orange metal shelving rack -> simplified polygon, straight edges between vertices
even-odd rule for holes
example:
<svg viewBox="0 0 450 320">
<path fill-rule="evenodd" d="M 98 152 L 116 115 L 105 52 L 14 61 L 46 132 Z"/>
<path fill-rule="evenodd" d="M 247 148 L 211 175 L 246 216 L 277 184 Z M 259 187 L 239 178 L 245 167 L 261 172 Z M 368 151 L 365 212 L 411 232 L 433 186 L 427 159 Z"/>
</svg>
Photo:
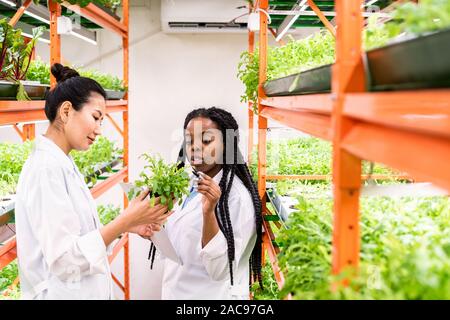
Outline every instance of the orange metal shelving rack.
<svg viewBox="0 0 450 320">
<path fill-rule="evenodd" d="M 336 18 L 336 60 L 332 72 L 332 92 L 328 94 L 318 94 L 278 97 L 266 97 L 261 85 L 266 81 L 268 34 L 268 25 L 267 16 L 260 11 L 259 51 L 260 59 L 258 101 L 258 190 L 264 204 L 264 214 L 270 215 L 265 205 L 266 180 L 303 178 L 299 176 L 269 176 L 266 172 L 266 149 L 267 119 L 271 119 L 293 128 L 332 142 L 333 147 L 333 169 L 334 217 L 332 249 L 332 273 L 337 274 L 347 267 L 358 268 L 360 245 L 359 218 L 359 205 L 361 180 L 367 177 L 361 175 L 361 160 L 378 162 L 408 173 L 408 177 L 402 176 L 395 177 L 431 182 L 444 189 L 450 190 L 450 89 L 382 92 L 366 92 L 365 81 L 366 77 L 363 65 L 362 39 L 363 17 L 361 11 L 362 0 L 340 0 L 335 2 Z M 276 256 L 279 250 L 273 243 L 274 238 L 268 221 L 265 221 L 264 244 L 269 255 L 278 285 L 283 286 L 284 278 L 278 266 Z M 253 120 L 255 116 L 249 104 L 249 150 L 253 150 Z M 249 32 L 249 52 L 253 52 L 254 40 L 254 32 Z M 268 11 L 269 0 L 259 0 L 259 8 Z M 309 0 L 308 2 L 321 19 L 320 10 Z M 328 24 L 327 28 L 333 33 L 333 29 Z"/>
<path fill-rule="evenodd" d="M 33 139 L 35 135 L 34 124 L 29 122 L 46 120 L 44 109 L 44 101 L 0 101 L 0 126 L 12 125 L 19 134 L 23 140 Z M 128 182 L 129 145 L 128 138 L 128 92 L 123 100 L 113 101 L 107 101 L 107 117 L 123 138 L 123 168 L 92 188 L 91 193 L 95 199 L 122 181 Z M 128 88 L 129 76 L 129 0 L 122 0 L 123 13 L 122 20 L 118 21 L 93 4 L 90 4 L 84 8 L 64 3 L 68 8 L 95 23 L 117 34 L 122 38 L 123 56 L 123 84 Z M 61 14 L 61 5 L 53 1 L 49 0 L 50 22 L 50 64 L 61 62 L 61 40 L 57 32 L 57 19 Z M 129 261 L 129 234 L 124 234 L 113 250 L 113 254 L 109 258 L 110 264 L 121 250 L 124 249 L 124 280 L 122 284 L 112 273 L 113 280 L 124 293 L 125 300 L 130 300 Z M 17 258 L 15 237 L 0 247 L 0 270 Z M 15 25 L 32 1 L 26 0 L 11 19 L 9 23 Z M 122 113 L 123 129 L 119 126 L 109 114 L 117 112 Z M 22 131 L 16 125 L 25 122 Z M 56 80 L 51 76 L 51 86 L 55 85 Z M 124 194 L 124 207 L 128 204 Z"/>
</svg>

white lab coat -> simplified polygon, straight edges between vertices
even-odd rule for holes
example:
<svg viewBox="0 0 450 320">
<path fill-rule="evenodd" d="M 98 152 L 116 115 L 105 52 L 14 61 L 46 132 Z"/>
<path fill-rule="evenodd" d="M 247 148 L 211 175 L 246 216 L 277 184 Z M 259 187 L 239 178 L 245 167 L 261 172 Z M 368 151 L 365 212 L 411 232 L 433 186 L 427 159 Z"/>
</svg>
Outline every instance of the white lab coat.
<svg viewBox="0 0 450 320">
<path fill-rule="evenodd" d="M 226 239 L 220 230 L 203 249 L 201 245 L 203 219 L 202 212 L 202 195 L 198 194 L 188 202 L 184 208 L 178 206 L 166 225 L 166 231 L 176 251 L 184 265 L 180 265 L 167 258 L 164 259 L 164 265 L 162 289 L 162 299 L 173 299 L 177 300 L 186 299 L 198 300 L 208 299 L 212 300 L 219 299 L 249 299 L 249 260 L 256 241 L 255 212 L 250 193 L 236 175 L 229 196 L 229 208 L 231 221 L 233 229 L 235 246 L 235 260 L 233 266 L 234 285 L 231 287 Z M 221 171 L 212 179 L 219 184 L 223 172 Z"/>
<path fill-rule="evenodd" d="M 15 213 L 19 272 L 23 299 L 112 299 L 112 282 L 105 244 L 99 232 L 101 226 L 96 209 L 96 204 L 82 176 L 71 158 L 64 153 L 56 144 L 42 135 L 36 138 L 34 150 L 24 165 L 18 184 Z"/>
</svg>

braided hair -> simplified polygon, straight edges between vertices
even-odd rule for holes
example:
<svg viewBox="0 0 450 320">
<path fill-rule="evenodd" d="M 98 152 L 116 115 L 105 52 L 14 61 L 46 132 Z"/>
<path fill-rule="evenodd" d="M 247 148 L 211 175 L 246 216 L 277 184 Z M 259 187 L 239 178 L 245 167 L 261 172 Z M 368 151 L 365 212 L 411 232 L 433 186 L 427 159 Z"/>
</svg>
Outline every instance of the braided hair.
<svg viewBox="0 0 450 320">
<path fill-rule="evenodd" d="M 255 212 L 255 223 L 257 236 L 255 245 L 250 258 L 250 280 L 258 281 L 262 289 L 261 265 L 262 251 L 262 206 L 257 189 L 248 167 L 238 147 L 239 138 L 238 133 L 238 125 L 231 113 L 219 108 L 212 107 L 210 108 L 201 108 L 194 110 L 188 114 L 185 120 L 183 129 L 186 129 L 189 122 L 193 119 L 199 117 L 207 118 L 215 122 L 222 133 L 224 146 L 223 151 L 225 161 L 222 168 L 223 175 L 219 183 L 221 191 L 221 196 L 215 210 L 216 218 L 220 229 L 226 238 L 228 255 L 230 279 L 233 286 L 233 270 L 232 265 L 235 258 L 235 247 L 233 231 L 233 227 L 231 222 L 228 201 L 230 192 L 235 176 L 239 178 L 249 192 L 251 196 Z M 184 161 L 186 153 L 186 142 L 184 141 L 178 157 L 180 167 L 184 166 Z M 233 150 L 233 154 L 230 162 L 227 150 Z M 226 145 L 232 142 L 232 146 Z"/>
</svg>

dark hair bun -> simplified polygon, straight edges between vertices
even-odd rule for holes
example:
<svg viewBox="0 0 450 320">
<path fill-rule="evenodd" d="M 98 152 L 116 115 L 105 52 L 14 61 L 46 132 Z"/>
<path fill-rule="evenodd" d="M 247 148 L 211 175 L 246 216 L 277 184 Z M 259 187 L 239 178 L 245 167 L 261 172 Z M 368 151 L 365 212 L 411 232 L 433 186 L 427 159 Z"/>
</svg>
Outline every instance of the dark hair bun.
<svg viewBox="0 0 450 320">
<path fill-rule="evenodd" d="M 55 63 L 51 68 L 51 72 L 56 79 L 58 83 L 62 82 L 70 78 L 80 76 L 80 75 L 77 71 L 66 66 L 64 66 L 58 63 Z"/>
</svg>

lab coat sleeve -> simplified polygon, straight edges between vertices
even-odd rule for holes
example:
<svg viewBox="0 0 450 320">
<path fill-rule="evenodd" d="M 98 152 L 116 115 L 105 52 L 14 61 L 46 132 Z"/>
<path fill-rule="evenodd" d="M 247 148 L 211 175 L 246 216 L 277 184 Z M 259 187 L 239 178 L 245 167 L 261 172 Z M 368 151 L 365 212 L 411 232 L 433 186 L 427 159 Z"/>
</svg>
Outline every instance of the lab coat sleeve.
<svg viewBox="0 0 450 320">
<path fill-rule="evenodd" d="M 82 276 L 108 273 L 105 266 L 106 252 L 106 247 L 103 239 L 98 229 L 92 231 L 82 235 L 79 219 L 73 207 L 67 191 L 63 171 L 43 167 L 37 173 L 35 183 L 30 186 L 27 201 L 29 220 L 38 241 L 37 245 L 41 250 L 51 273 L 63 281 L 71 280 Z"/>
<path fill-rule="evenodd" d="M 253 203 L 237 194 L 229 197 L 229 207 L 231 220 L 233 229 L 235 248 L 235 260 L 232 266 L 236 266 L 240 261 L 245 250 L 248 246 L 252 237 L 255 232 L 254 211 L 249 208 L 253 208 Z M 211 278 L 216 281 L 222 281 L 230 278 L 227 245 L 226 239 L 223 233 L 220 231 L 209 241 L 207 245 L 200 250 L 201 261 Z"/>
</svg>

